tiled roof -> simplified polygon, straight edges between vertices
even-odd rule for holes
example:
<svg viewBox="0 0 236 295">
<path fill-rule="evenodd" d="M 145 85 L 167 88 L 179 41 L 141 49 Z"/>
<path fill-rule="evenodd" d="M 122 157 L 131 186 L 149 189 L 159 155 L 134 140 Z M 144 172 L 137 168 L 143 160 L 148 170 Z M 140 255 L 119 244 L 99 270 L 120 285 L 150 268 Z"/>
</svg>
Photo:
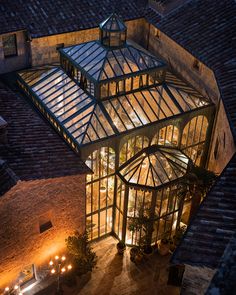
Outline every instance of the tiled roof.
<svg viewBox="0 0 236 295">
<path fill-rule="evenodd" d="M 8 145 L 0 145 L 0 158 L 6 161 L 9 166 L 21 180 L 28 180 L 46 178 L 56 177 L 79 174 L 88 172 L 89 170 L 76 154 L 63 142 L 59 136 L 30 105 L 23 97 L 0 84 L 0 112 L 2 116 L 8 123 Z"/>
<path fill-rule="evenodd" d="M 236 31 L 236 2 L 232 0 L 225 1 L 191 0 L 185 4 L 162 18 L 151 9 L 148 9 L 146 15 L 147 20 L 154 25 L 214 71 L 223 103 L 225 107 L 228 118 L 234 138 L 236 139 L 236 41 L 235 33 Z M 197 264 L 212 267 L 217 267 L 226 246 L 236 229 L 236 185 L 235 181 L 236 173 L 236 156 L 234 156 L 201 206 L 196 216 L 190 225 L 186 234 L 180 245 L 177 249 L 171 262 L 176 263 Z"/>
<path fill-rule="evenodd" d="M 180 245 L 175 252 L 171 262 L 176 263 L 185 263 L 195 265 L 202 265 L 214 268 L 217 266 L 227 244 L 236 230 L 236 190 L 235 186 L 236 170 L 236 154 L 223 172 L 219 179 L 214 186 L 201 205 L 193 221 L 190 225 Z"/>
<path fill-rule="evenodd" d="M 236 262 L 236 233 L 231 240 L 226 248 L 221 260 L 219 269 L 218 270 L 214 276 L 212 281 L 206 293 L 204 294 L 208 295 L 225 294 L 225 295 L 230 294 L 236 294 L 236 266 L 235 268 Z"/>
<path fill-rule="evenodd" d="M 5 161 L 1 160 L 0 161 L 0 196 L 1 196 L 6 193 L 9 189 L 17 183 L 18 179 L 11 169 L 8 166 Z"/>
<path fill-rule="evenodd" d="M 149 8 L 146 13 L 146 19 L 183 47 L 202 62 L 214 71 L 226 110 L 233 134 L 236 139 L 236 87 L 235 83 L 236 79 L 236 58 L 235 54 L 236 46 L 236 39 L 235 35 L 236 29 L 236 3 L 234 0 L 222 1 L 215 0 L 211 1 L 207 0 L 192 0 L 162 18 L 158 13 L 155 13 L 153 9 Z"/>
<path fill-rule="evenodd" d="M 95 27 L 116 9 L 124 20 L 128 20 L 143 17 L 144 11 L 148 0 L 131 0 L 127 1 L 119 0 L 72 0 L 68 1 L 60 0 L 45 0 L 41 1 L 31 0 L 10 0 L 1 0 L 0 11 L 0 34 L 17 30 L 26 29 L 31 33 L 32 37 L 38 37 L 48 35 L 58 34 L 66 32 L 76 31 Z"/>
</svg>

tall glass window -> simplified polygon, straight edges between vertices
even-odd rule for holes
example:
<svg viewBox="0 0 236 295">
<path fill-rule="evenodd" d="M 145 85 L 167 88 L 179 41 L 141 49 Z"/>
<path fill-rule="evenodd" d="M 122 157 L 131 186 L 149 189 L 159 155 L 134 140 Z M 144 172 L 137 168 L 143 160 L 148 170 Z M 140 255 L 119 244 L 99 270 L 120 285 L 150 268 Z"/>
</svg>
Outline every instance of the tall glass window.
<svg viewBox="0 0 236 295">
<path fill-rule="evenodd" d="M 188 122 L 184 128 L 181 143 L 181 148 L 193 161 L 196 165 L 200 165 L 203 154 L 204 149 L 204 145 L 206 138 L 208 126 L 208 121 L 206 117 L 202 115 L 193 118 Z"/>
<path fill-rule="evenodd" d="M 112 231 L 112 209 L 114 201 L 115 161 L 115 153 L 113 149 L 109 147 L 102 147 L 91 154 L 87 159 L 86 164 L 90 167 L 93 172 L 93 175 L 87 175 L 86 193 L 86 208 L 87 226 L 87 230 L 89 234 L 89 239 L 94 239 L 102 236 Z"/>
<path fill-rule="evenodd" d="M 149 140 L 147 137 L 143 136 L 136 136 L 131 138 L 130 138 L 122 147 L 120 151 L 119 158 L 119 165 L 121 165 L 136 154 L 138 152 L 149 145 Z"/>
<path fill-rule="evenodd" d="M 178 144 L 179 134 L 179 130 L 176 126 L 172 125 L 169 125 L 164 127 L 159 130 L 158 134 L 155 135 L 152 141 L 152 144 L 155 144 L 169 146 L 177 146 Z"/>
</svg>

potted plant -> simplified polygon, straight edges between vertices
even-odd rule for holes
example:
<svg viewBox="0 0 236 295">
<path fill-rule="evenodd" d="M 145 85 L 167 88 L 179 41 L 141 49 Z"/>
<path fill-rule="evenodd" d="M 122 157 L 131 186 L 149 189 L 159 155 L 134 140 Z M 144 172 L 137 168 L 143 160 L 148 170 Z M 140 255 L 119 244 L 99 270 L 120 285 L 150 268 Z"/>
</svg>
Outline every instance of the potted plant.
<svg viewBox="0 0 236 295">
<path fill-rule="evenodd" d="M 169 239 L 165 237 L 163 238 L 162 238 L 159 244 L 159 254 L 163 256 L 168 255 L 170 250 Z"/>
<path fill-rule="evenodd" d="M 130 259 L 132 262 L 139 263 L 143 260 L 143 254 L 141 250 L 140 251 L 140 247 L 136 246 L 135 246 L 131 248 L 130 251 Z"/>
<path fill-rule="evenodd" d="M 126 248 L 125 242 L 121 240 L 121 241 L 118 242 L 116 246 L 117 248 L 118 254 L 123 255 L 124 252 Z"/>
<path fill-rule="evenodd" d="M 93 252 L 89 243 L 88 238 L 87 232 L 85 232 L 81 234 L 79 232 L 75 232 L 74 236 L 69 236 L 66 240 L 67 247 L 69 254 L 73 257 L 75 268 L 76 273 L 77 275 L 81 275 L 93 270 L 92 269 L 95 267 L 97 261 L 97 257 L 95 253 Z"/>
</svg>

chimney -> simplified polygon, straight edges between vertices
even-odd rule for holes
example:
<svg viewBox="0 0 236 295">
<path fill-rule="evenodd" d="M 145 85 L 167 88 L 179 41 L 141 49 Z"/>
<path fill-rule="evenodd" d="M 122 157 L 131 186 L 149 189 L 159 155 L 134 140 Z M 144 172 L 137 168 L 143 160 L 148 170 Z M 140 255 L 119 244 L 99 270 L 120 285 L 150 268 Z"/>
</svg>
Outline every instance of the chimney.
<svg viewBox="0 0 236 295">
<path fill-rule="evenodd" d="M 8 125 L 6 121 L 0 116 L 0 144 L 7 144 L 7 125 Z"/>
</svg>

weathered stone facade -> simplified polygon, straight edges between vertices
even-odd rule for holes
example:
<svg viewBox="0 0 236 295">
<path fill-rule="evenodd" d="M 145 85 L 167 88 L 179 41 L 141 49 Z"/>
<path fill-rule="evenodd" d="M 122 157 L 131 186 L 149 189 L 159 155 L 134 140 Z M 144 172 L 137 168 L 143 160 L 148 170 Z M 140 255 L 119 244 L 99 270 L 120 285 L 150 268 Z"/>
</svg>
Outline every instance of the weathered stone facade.
<svg viewBox="0 0 236 295">
<path fill-rule="evenodd" d="M 40 65 L 49 64 L 56 62 L 59 62 L 59 55 L 56 49 L 62 45 L 68 46 L 99 39 L 99 28 L 94 28 L 92 29 L 84 30 L 62 34 L 55 35 L 38 38 L 33 39 L 31 43 L 32 59 L 32 66 L 36 66 Z M 142 44 L 143 38 L 143 28 L 145 21 L 142 17 L 142 19 L 138 19 L 126 22 L 128 29 L 128 38 Z"/>
<path fill-rule="evenodd" d="M 8 35 L 9 34 L 0 35 L 0 74 L 13 71 L 27 67 L 30 65 L 30 43 L 25 40 L 27 40 L 27 36 L 25 31 L 20 31 L 16 32 L 9 33 L 11 34 L 16 34 L 16 38 L 17 56 L 5 57 L 4 56 L 3 46 L 2 39 L 4 35 Z"/>
<path fill-rule="evenodd" d="M 174 41 L 162 32 L 158 31 L 154 26 L 147 23 L 146 28 L 147 33 L 144 35 L 150 37 L 146 40 L 147 44 L 148 50 L 164 58 L 169 65 L 179 74 L 192 85 L 202 94 L 210 97 L 210 98 L 218 107 L 212 134 L 212 139 L 209 148 L 209 156 L 207 166 L 208 168 L 218 174 L 220 174 L 235 152 L 236 151 L 234 142 L 224 107 L 221 100 L 219 91 L 215 77 L 214 72 L 201 62 L 199 65 L 199 70 L 194 68 L 195 57 Z"/>
<path fill-rule="evenodd" d="M 48 262 L 52 256 L 65 249 L 65 239 L 76 230 L 83 231 L 85 228 L 85 175 L 79 175 L 75 176 L 68 176 L 52 179 L 29 181 L 20 181 L 0 199 L 0 221 L 1 225 L 0 232 L 0 289 L 14 282 L 22 269 L 28 265 L 35 264 L 37 274 L 37 267 Z M 40 224 L 51 221 L 52 227 L 44 232 L 40 233 Z"/>
</svg>

